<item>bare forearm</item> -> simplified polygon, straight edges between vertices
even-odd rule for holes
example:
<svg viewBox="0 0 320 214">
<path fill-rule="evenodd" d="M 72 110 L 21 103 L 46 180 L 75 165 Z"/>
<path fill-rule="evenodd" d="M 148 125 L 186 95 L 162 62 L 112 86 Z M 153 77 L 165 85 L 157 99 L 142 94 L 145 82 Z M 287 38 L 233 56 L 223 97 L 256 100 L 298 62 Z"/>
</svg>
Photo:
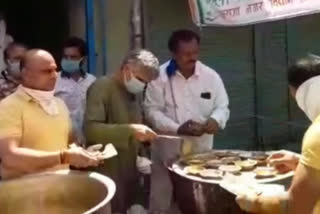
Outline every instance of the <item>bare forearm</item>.
<svg viewBox="0 0 320 214">
<path fill-rule="evenodd" d="M 25 173 L 30 173 L 49 168 L 53 167 L 60 164 L 60 151 L 54 152 L 48 152 L 40 151 L 24 148 L 15 148 L 8 154 L 1 158 L 4 166 L 5 167 L 18 172 Z"/>
</svg>

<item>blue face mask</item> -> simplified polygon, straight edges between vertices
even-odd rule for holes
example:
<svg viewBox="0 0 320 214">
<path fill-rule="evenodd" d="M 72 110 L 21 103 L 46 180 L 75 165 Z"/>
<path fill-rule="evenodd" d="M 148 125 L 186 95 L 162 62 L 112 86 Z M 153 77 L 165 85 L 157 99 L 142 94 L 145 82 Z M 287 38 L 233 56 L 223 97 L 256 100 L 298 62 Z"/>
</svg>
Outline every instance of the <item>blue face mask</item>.
<svg viewBox="0 0 320 214">
<path fill-rule="evenodd" d="M 81 60 L 71 60 L 65 59 L 63 58 L 61 62 L 61 66 L 63 71 L 67 73 L 73 73 L 78 72 L 81 68 L 80 63 L 81 65 Z"/>
</svg>

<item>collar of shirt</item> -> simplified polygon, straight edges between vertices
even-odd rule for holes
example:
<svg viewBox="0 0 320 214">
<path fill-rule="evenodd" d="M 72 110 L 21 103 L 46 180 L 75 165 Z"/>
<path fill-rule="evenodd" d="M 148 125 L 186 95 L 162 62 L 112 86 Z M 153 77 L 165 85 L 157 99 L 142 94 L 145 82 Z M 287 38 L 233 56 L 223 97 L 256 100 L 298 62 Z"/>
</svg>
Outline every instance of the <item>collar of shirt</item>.
<svg viewBox="0 0 320 214">
<path fill-rule="evenodd" d="M 194 72 L 194 74 L 189 78 L 199 78 L 200 74 L 200 71 L 201 67 L 199 61 L 197 61 L 195 65 Z M 179 76 L 185 78 L 179 70 L 178 69 L 177 74 Z"/>
</svg>

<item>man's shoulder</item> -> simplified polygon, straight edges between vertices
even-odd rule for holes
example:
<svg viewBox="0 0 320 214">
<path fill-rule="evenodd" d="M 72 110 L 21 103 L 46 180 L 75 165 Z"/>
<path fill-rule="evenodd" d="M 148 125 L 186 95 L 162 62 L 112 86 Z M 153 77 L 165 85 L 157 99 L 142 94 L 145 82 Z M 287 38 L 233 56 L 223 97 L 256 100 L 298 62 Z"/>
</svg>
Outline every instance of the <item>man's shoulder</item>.
<svg viewBox="0 0 320 214">
<path fill-rule="evenodd" d="M 157 79 L 155 80 L 158 81 L 165 82 L 169 79 L 168 78 L 166 70 L 168 65 L 169 65 L 170 61 L 168 61 L 164 63 L 160 66 L 159 73 L 159 75 Z"/>
<path fill-rule="evenodd" d="M 117 87 L 117 85 L 116 81 L 112 78 L 108 76 L 104 76 L 95 80 L 91 85 L 88 90 L 89 91 L 89 95 L 98 96 L 106 96 Z"/>
<path fill-rule="evenodd" d="M 93 75 L 89 73 L 87 73 L 86 76 L 87 81 L 93 83 L 95 81 L 96 81 L 97 78 Z"/>
<path fill-rule="evenodd" d="M 9 109 L 14 109 L 23 108 L 25 101 L 25 100 L 21 94 L 20 95 L 18 91 L 15 92 L 1 100 L 0 103 L 0 109 L 2 110 L 6 108 Z"/>
<path fill-rule="evenodd" d="M 112 87 L 115 83 L 113 79 L 111 77 L 107 76 L 103 76 L 101 77 L 96 79 L 94 83 L 91 85 L 94 87 L 100 87 L 105 88 Z"/>
<path fill-rule="evenodd" d="M 320 120 L 318 119 L 311 124 L 311 125 L 306 132 L 304 136 L 303 143 L 303 147 L 306 148 L 316 146 L 320 148 Z"/>
</svg>

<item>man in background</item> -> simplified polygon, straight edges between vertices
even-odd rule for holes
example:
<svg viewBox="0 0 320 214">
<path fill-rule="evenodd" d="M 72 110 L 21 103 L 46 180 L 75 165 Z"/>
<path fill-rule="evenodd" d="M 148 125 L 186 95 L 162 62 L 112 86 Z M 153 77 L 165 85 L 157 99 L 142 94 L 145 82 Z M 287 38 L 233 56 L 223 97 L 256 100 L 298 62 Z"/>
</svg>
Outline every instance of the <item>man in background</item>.
<svg viewBox="0 0 320 214">
<path fill-rule="evenodd" d="M 1 72 L 0 75 L 0 101 L 9 95 L 15 92 L 18 86 L 21 82 L 21 60 L 26 52 L 27 51 L 27 47 L 23 44 L 13 42 L 8 45 L 4 52 L 4 60 L 6 64 L 6 69 Z"/>
</svg>

